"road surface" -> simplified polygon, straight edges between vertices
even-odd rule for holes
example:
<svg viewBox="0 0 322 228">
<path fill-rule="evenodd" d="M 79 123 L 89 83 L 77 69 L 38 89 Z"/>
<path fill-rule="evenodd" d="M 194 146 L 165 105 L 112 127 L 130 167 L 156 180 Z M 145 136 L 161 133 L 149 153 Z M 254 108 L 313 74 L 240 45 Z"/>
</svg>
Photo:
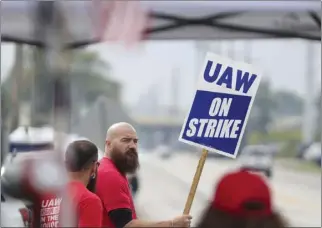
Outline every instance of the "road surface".
<svg viewBox="0 0 322 228">
<path fill-rule="evenodd" d="M 199 158 L 195 155 L 185 153 L 181 154 L 176 154 L 167 160 L 160 159 L 157 155 L 153 154 L 144 155 L 144 159 L 141 159 L 141 166 L 140 175 L 142 188 L 136 200 L 136 204 L 140 215 L 145 219 L 162 220 L 171 218 L 182 213 L 192 180 Z M 270 181 L 273 189 L 273 195 L 277 210 L 281 211 L 291 225 L 289 226 L 304 227 L 321 227 L 321 175 L 315 174 L 302 173 L 285 169 L 285 168 L 275 165 L 273 177 Z M 194 218 L 192 226 L 196 224 L 199 216 L 207 203 L 208 199 L 212 197 L 215 183 L 222 174 L 239 166 L 235 160 L 227 159 L 219 159 L 209 158 L 206 162 L 195 199 L 192 207 L 191 214 Z"/>
<path fill-rule="evenodd" d="M 163 160 L 154 154 L 145 154 L 141 161 L 141 170 L 139 171 L 141 183 L 141 188 L 138 196 L 135 200 L 138 214 L 142 219 L 161 220 L 169 219 L 175 216 L 182 214 L 193 176 L 199 159 L 196 155 L 186 154 L 176 154 L 168 160 Z M 280 210 L 293 227 L 321 227 L 321 175 L 315 174 L 307 174 L 289 170 L 282 167 L 276 166 L 274 169 L 274 175 L 271 181 L 276 208 Z M 206 163 L 204 169 L 192 207 L 191 214 L 194 217 L 192 226 L 197 224 L 199 216 L 202 212 L 208 200 L 212 198 L 215 183 L 222 174 L 237 167 L 236 162 L 230 159 L 217 159 L 209 158 Z M 15 203 L 1 203 L 1 215 L 3 221 L 6 217 L 6 227 L 22 227 L 21 218 L 17 209 L 23 206 L 19 201 Z"/>
</svg>

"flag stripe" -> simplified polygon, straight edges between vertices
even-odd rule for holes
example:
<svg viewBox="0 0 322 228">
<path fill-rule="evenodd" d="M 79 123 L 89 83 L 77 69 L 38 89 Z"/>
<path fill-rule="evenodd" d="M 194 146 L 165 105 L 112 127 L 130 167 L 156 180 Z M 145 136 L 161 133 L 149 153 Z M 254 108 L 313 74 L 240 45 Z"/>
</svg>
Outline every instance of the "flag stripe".
<svg viewBox="0 0 322 228">
<path fill-rule="evenodd" d="M 104 21 L 100 22 L 99 36 L 101 41 L 119 41 L 123 42 L 128 45 L 132 45 L 140 41 L 145 30 L 147 23 L 148 15 L 147 11 L 142 8 L 139 1 L 118 1 L 115 0 L 111 1 L 100 1 L 101 15 L 100 19 Z"/>
</svg>

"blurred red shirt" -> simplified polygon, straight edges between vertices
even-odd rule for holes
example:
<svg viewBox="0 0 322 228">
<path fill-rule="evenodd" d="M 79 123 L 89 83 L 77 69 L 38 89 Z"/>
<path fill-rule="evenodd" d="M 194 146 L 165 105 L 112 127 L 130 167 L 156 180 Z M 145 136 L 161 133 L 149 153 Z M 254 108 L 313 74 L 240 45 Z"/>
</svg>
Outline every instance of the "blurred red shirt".
<svg viewBox="0 0 322 228">
<path fill-rule="evenodd" d="M 32 212 L 33 216 L 31 223 L 32 223 L 32 227 L 59 227 L 60 206 L 62 198 L 58 197 L 57 196 L 56 194 L 52 194 L 48 193 L 48 194 L 41 195 L 34 204 L 32 208 Z M 37 217 L 39 214 L 40 218 Z"/>
<path fill-rule="evenodd" d="M 71 181 L 68 186 L 70 194 L 71 194 L 73 203 L 76 208 L 77 221 L 78 227 L 102 227 L 102 216 L 103 210 L 101 201 L 98 196 L 91 192 L 85 187 L 83 183 L 76 181 Z"/>
<path fill-rule="evenodd" d="M 101 200 L 103 204 L 103 227 L 115 228 L 115 226 L 110 219 L 108 213 L 116 209 L 125 208 L 132 210 L 132 220 L 137 218 L 132 196 L 127 178 L 119 172 L 112 161 L 108 158 L 104 157 L 100 162 L 100 165 L 98 169 L 98 177 L 96 185 L 96 192 L 98 196 Z"/>
</svg>

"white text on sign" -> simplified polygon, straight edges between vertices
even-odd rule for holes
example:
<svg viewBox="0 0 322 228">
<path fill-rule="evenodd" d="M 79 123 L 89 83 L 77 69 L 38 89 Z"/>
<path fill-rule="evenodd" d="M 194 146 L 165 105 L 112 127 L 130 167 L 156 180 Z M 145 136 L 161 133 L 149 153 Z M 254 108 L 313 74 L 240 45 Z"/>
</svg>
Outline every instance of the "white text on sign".
<svg viewBox="0 0 322 228">
<path fill-rule="evenodd" d="M 202 119 L 192 118 L 189 122 L 189 127 L 186 133 L 187 137 L 193 137 L 198 136 L 196 137 L 217 138 L 237 138 L 238 136 L 236 132 L 240 129 L 241 120 L 235 119 Z M 212 102 L 209 111 L 209 116 L 213 117 L 217 116 L 222 117 L 228 117 L 230 107 L 232 102 L 232 98 L 223 98 L 215 97 Z"/>
<path fill-rule="evenodd" d="M 42 200 L 41 205 L 41 227 L 47 228 L 48 227 L 58 227 L 59 223 L 59 218 L 60 206 L 62 199 L 63 198 L 52 198 L 54 199 Z"/>
</svg>

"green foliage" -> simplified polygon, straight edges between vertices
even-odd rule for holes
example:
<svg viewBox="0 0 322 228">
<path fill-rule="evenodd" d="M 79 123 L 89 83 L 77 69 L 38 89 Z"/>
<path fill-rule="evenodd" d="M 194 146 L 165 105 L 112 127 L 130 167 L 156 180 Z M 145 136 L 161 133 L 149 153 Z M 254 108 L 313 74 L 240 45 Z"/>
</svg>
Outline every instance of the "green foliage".
<svg viewBox="0 0 322 228">
<path fill-rule="evenodd" d="M 8 117 L 9 111 L 10 101 L 10 97 L 8 92 L 6 88 L 1 88 L 1 114 L 2 120 L 6 119 L 7 115 Z"/>
<path fill-rule="evenodd" d="M 261 134 L 267 134 L 267 128 L 270 123 L 271 123 L 274 109 L 275 107 L 275 103 L 273 97 L 273 93 L 269 81 L 267 81 L 263 80 L 260 85 L 254 102 L 253 112 L 252 119 L 252 124 L 253 130 L 255 130 L 261 132 Z"/>
<path fill-rule="evenodd" d="M 301 134 L 301 130 L 289 130 L 287 131 L 274 131 L 270 132 L 267 134 L 263 134 L 259 132 L 253 132 L 249 134 L 249 142 L 247 143 L 254 144 L 259 144 L 267 142 L 291 142 L 289 141 L 296 142 L 300 142 L 301 140 L 302 135 Z"/>
<path fill-rule="evenodd" d="M 296 150 L 298 145 L 300 144 L 302 136 L 301 134 L 301 130 L 289 130 L 287 131 L 274 131 L 270 132 L 267 134 L 262 134 L 259 132 L 253 132 L 249 135 L 249 139 L 248 143 L 251 144 L 255 144 L 272 143 L 270 142 L 279 143 L 283 143 L 282 149 L 281 150 L 278 154 L 278 156 L 283 157 L 294 157 L 296 154 Z"/>
<path fill-rule="evenodd" d="M 256 133 L 251 135 L 249 140 L 252 142 L 263 142 L 285 140 L 292 140 L 292 138 L 301 137 L 299 133 L 284 132 L 280 133 L 276 132 L 268 132 L 268 127 L 274 119 L 282 117 L 291 116 L 297 116 L 301 115 L 303 107 L 303 102 L 302 98 L 293 93 L 286 91 L 274 91 L 271 86 L 270 82 L 266 80 L 262 80 L 257 93 L 252 110 L 248 127 L 250 132 L 255 131 Z"/>
<path fill-rule="evenodd" d="M 303 106 L 303 99 L 296 94 L 293 93 L 288 91 L 276 91 L 273 95 L 272 99 L 275 101 L 275 111 L 278 115 L 285 116 L 291 115 L 292 116 L 297 115 L 301 115 L 302 114 Z"/>
<path fill-rule="evenodd" d="M 7 116 L 11 113 L 15 113 L 12 96 L 15 92 L 13 89 L 17 80 L 19 83 L 19 90 L 17 94 L 19 102 L 24 101 L 31 101 L 32 93 L 36 93 L 37 114 L 44 116 L 48 116 L 52 111 L 53 88 L 52 77 L 44 77 L 43 67 L 45 63 L 43 53 L 37 49 L 25 49 L 24 57 L 26 56 L 23 66 L 23 75 L 20 75 L 16 68 L 18 64 L 14 64 L 5 82 L 2 83 L 1 88 L 1 94 L 6 95 L 1 99 L 4 99 L 2 106 L 3 108 L 2 114 Z M 77 92 L 71 95 L 77 95 L 72 101 L 77 101 L 74 108 L 77 112 L 79 106 L 89 105 L 96 100 L 98 96 L 102 95 L 107 96 L 113 99 L 119 99 L 120 89 L 119 83 L 108 78 L 110 71 L 110 67 L 105 61 L 101 59 L 98 53 L 85 50 L 79 50 L 71 52 L 71 67 L 70 75 L 71 89 Z M 15 57 L 20 60 L 19 64 L 21 65 L 21 58 Z"/>
<path fill-rule="evenodd" d="M 281 166 L 286 168 L 291 169 L 298 171 L 304 172 L 315 173 L 320 173 L 321 175 L 321 167 L 320 167 L 316 164 L 309 161 L 294 159 L 286 158 L 288 159 L 280 159 L 277 161 L 280 165 Z"/>
<path fill-rule="evenodd" d="M 321 130 L 320 128 L 315 137 L 315 141 L 318 142 L 316 141 L 321 141 Z"/>
<path fill-rule="evenodd" d="M 287 142 L 282 146 L 281 151 L 276 155 L 279 157 L 285 157 L 287 158 L 292 157 L 296 157 L 296 151 L 298 147 L 299 143 L 299 142 L 298 142 L 291 141 Z"/>
<path fill-rule="evenodd" d="M 73 55 L 72 80 L 73 87 L 78 91 L 77 94 L 82 93 L 84 96 L 84 102 L 93 102 L 98 96 L 102 95 L 117 99 L 119 98 L 119 91 L 120 87 L 118 83 L 107 77 L 110 72 L 110 66 L 106 62 L 102 60 L 97 52 L 83 51 L 74 51 Z"/>
</svg>

